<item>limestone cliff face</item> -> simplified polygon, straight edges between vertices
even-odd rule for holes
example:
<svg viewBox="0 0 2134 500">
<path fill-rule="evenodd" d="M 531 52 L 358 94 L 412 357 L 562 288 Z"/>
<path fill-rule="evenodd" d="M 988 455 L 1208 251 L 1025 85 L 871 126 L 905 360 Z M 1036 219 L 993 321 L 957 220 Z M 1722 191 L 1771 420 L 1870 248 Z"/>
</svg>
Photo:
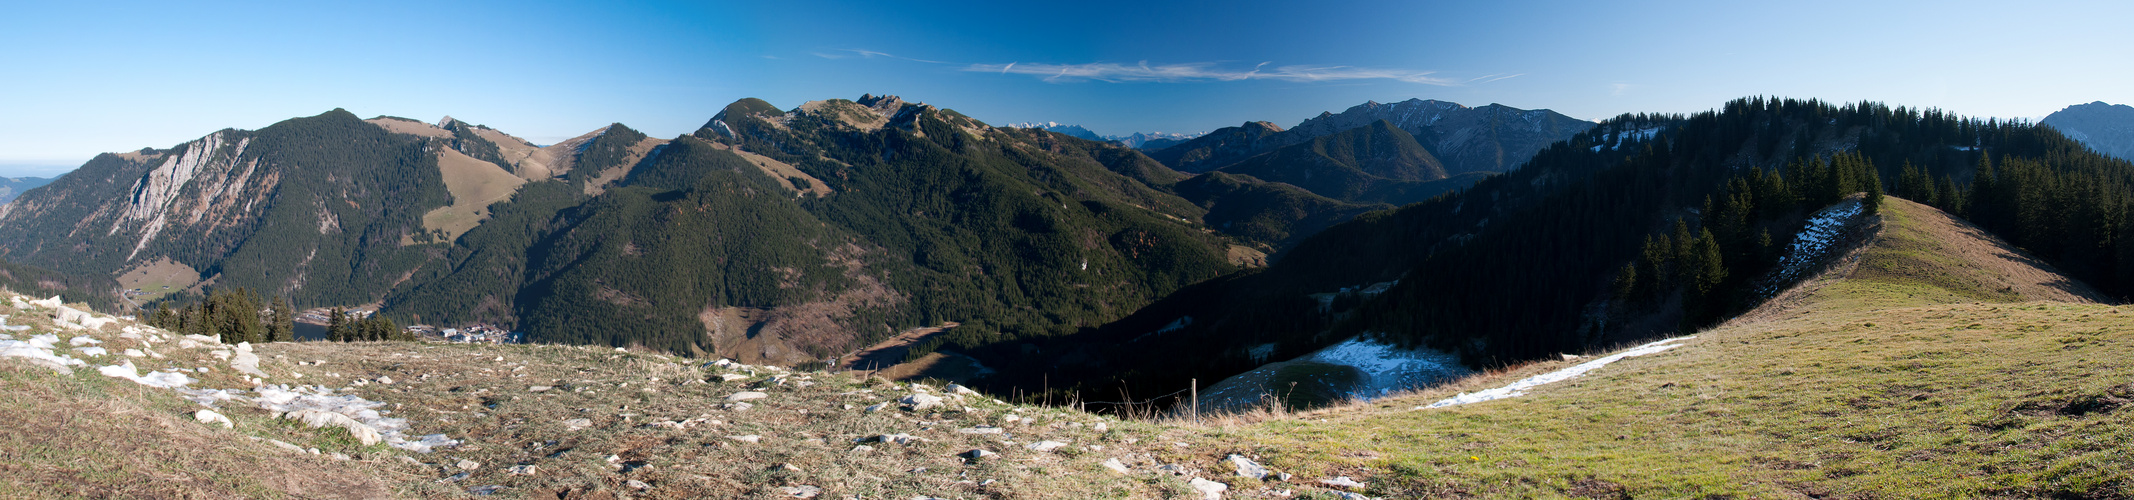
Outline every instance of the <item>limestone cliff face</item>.
<svg viewBox="0 0 2134 500">
<path fill-rule="evenodd" d="M 187 266 L 221 286 L 241 286 L 264 292 L 334 300 L 359 299 L 380 293 L 357 277 L 403 273 L 422 261 L 399 255 L 398 234 L 420 232 L 422 210 L 444 205 L 449 199 L 440 180 L 430 138 L 393 133 L 339 110 L 317 116 L 291 119 L 257 131 L 227 129 L 166 149 L 101 155 L 80 168 L 19 199 L 0 215 L 0 257 L 77 274 L 112 276 L 158 261 Z"/>
</svg>

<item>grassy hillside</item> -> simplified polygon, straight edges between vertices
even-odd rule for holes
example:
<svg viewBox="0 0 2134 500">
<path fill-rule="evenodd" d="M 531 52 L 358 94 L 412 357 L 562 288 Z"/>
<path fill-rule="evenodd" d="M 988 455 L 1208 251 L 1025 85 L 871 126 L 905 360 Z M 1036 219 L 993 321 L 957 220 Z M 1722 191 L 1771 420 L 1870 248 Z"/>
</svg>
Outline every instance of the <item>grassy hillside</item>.
<svg viewBox="0 0 2134 500">
<path fill-rule="evenodd" d="M 1426 410 L 1411 407 L 1569 365 L 1572 361 L 1534 363 L 1410 396 L 1234 429 L 1230 435 L 1276 454 L 1271 464 L 1301 470 L 1371 474 L 1372 493 L 1398 497 L 1516 497 L 1953 498 L 2002 497 L 2124 498 L 2134 486 L 2129 443 L 2134 386 L 2123 374 L 2134 365 L 2134 310 L 2081 301 L 2081 286 L 2015 254 L 1965 250 L 2005 248 L 2005 244 L 1936 221 L 1947 216 L 1919 204 L 1891 203 L 1878 236 L 1847 265 L 1794 291 L 1791 306 L 1700 333 L 1679 350 L 1621 361 L 1581 379 L 1546 387 L 1527 397 Z"/>
</svg>

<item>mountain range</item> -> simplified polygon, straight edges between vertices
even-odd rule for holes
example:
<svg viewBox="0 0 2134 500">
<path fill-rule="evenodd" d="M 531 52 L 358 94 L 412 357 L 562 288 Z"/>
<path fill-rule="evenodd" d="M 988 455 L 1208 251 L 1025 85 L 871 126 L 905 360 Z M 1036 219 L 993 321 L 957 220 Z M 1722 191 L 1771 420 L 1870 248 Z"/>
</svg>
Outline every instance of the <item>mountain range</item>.
<svg viewBox="0 0 2134 500">
<path fill-rule="evenodd" d="M 2123 159 L 2134 159 L 2134 106 L 2096 102 L 2070 106 L 2046 116 L 2040 123 L 2051 127 L 2101 153 Z"/>
<path fill-rule="evenodd" d="M 0 204 L 5 204 L 20 196 L 23 192 L 49 183 L 52 179 L 33 177 L 22 177 L 12 178 L 0 177 Z"/>
<path fill-rule="evenodd" d="M 435 123 L 335 110 L 254 130 L 226 129 L 171 148 L 107 154 L 0 209 L 0 259 L 81 279 L 48 280 L 73 293 L 117 287 L 128 301 L 190 301 L 215 288 L 289 297 L 301 307 L 369 307 L 404 323 L 505 325 L 539 342 L 627 346 L 786 365 L 834 362 L 902 332 L 959 324 L 913 345 L 912 357 L 948 351 L 987 368 L 981 387 L 1088 397 L 1174 391 L 1184 379 L 1216 380 L 1362 335 L 1392 345 L 1437 349 L 1482 368 L 1708 325 L 1757 304 L 1789 242 L 1851 192 L 1890 192 L 1969 218 L 2116 296 L 2128 290 L 2113 233 L 2058 220 L 2117 220 L 2125 202 L 2066 195 L 2047 205 L 2022 191 L 2082 171 L 2097 185 L 2125 182 L 2129 169 L 2035 125 L 1982 122 L 1926 110 L 1747 98 L 1699 115 L 1625 115 L 1592 124 L 1548 112 L 1414 100 L 1323 114 L 1288 130 L 1256 121 L 1152 152 L 1030 127 L 993 127 L 951 110 L 881 95 L 779 107 L 751 98 L 727 105 L 693 133 L 661 140 L 616 123 L 547 147 L 450 116 Z"/>
<path fill-rule="evenodd" d="M 1200 134 L 1155 132 L 1138 132 L 1126 135 L 1100 135 L 1081 126 L 1054 122 L 1026 122 L 1004 125 L 1004 127 L 1041 129 L 1088 140 L 1101 141 L 1116 141 L 1129 148 L 1153 150 L 1200 136 Z"/>
<path fill-rule="evenodd" d="M 1413 136 L 1419 145 L 1441 158 L 1449 175 L 1471 172 L 1502 172 L 1512 170 L 1543 148 L 1592 127 L 1594 122 L 1575 119 L 1546 109 L 1526 110 L 1495 104 L 1473 108 L 1445 101 L 1415 99 L 1391 104 L 1368 102 L 1337 113 L 1325 112 L 1286 130 L 1269 122 L 1248 122 L 1236 127 L 1228 127 L 1150 153 L 1151 157 L 1181 171 L 1194 172 L 1213 170 L 1268 151 L 1383 120 Z"/>
</svg>

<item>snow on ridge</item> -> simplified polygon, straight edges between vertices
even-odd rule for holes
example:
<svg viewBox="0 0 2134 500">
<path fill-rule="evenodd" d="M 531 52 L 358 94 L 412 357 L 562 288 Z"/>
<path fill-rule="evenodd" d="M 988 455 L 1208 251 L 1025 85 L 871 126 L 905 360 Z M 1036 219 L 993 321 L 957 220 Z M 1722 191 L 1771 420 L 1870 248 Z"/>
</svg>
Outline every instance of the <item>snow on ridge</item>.
<svg viewBox="0 0 2134 500">
<path fill-rule="evenodd" d="M 1518 397 L 1525 395 L 1527 390 L 1543 385 L 1579 377 L 1589 372 L 1625 358 L 1662 352 L 1681 346 L 1678 342 L 1696 338 L 1694 335 L 1667 339 L 1646 344 L 1612 355 L 1559 370 L 1523 379 L 1502 387 L 1471 393 L 1465 393 L 1412 409 L 1417 410 L 1436 408 Z"/>
<path fill-rule="evenodd" d="M 1786 286 L 1800 279 L 1825 257 L 1843 231 L 1862 211 L 1862 204 L 1855 200 L 1848 200 L 1825 208 L 1811 216 L 1796 236 L 1793 244 L 1789 246 L 1776 271 L 1758 290 L 1759 295 L 1770 296 L 1776 294 Z"/>
</svg>

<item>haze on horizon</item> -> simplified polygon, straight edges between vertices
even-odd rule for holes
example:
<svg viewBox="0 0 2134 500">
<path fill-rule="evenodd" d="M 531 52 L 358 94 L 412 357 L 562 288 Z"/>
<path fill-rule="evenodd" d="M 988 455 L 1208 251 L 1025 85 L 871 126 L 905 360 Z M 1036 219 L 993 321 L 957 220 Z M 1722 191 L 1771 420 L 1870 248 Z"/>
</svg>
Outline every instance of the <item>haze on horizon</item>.
<svg viewBox="0 0 2134 500">
<path fill-rule="evenodd" d="M 0 25 L 0 170 L 0 176 L 55 176 L 99 153 L 175 145 L 223 128 L 253 129 L 342 107 L 362 116 L 391 115 L 434 121 L 445 114 L 548 144 L 618 121 L 663 138 L 690 132 L 734 99 L 757 96 L 785 109 L 809 100 L 887 93 L 952 108 L 993 125 L 1037 120 L 1079 124 L 1102 134 L 1205 131 L 1256 119 L 1284 125 L 1365 102 L 1418 98 L 1548 109 L 1595 121 L 1628 112 L 1696 113 L 1741 96 L 1766 95 L 1939 108 L 1971 116 L 2035 119 L 2074 103 L 2134 101 L 2134 34 L 2118 25 L 2134 16 L 2134 3 L 2044 2 L 1710 4 L 1703 2 L 1509 2 L 1475 5 L 1447 2 L 1251 2 L 1220 7 L 1096 1 L 1073 6 L 954 2 L 905 5 L 799 2 L 646 2 L 592 7 L 554 2 L 380 2 L 322 6 L 273 3 L 178 5 L 144 2 L 49 3 L 18 6 Z"/>
</svg>

